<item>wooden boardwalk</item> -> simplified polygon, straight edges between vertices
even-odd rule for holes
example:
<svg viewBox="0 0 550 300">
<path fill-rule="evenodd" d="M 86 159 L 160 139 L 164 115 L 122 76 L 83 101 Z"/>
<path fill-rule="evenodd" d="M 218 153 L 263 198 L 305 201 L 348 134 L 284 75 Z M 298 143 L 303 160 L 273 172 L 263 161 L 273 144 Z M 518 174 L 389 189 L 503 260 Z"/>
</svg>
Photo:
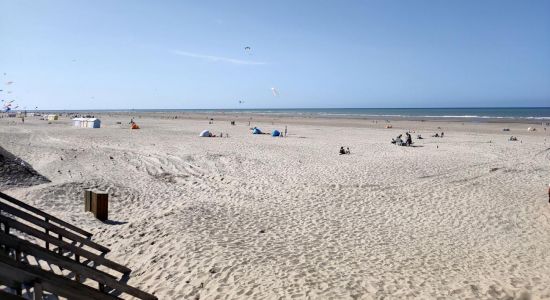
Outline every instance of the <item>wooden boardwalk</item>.
<svg viewBox="0 0 550 300">
<path fill-rule="evenodd" d="M 129 268 L 108 259 L 103 256 L 110 251 L 107 247 L 97 244 L 91 240 L 92 234 L 78 227 L 57 218 L 10 196 L 0 192 L 0 284 L 10 288 L 14 293 L 8 293 L 0 290 L 0 299 L 22 299 L 23 290 L 34 299 L 42 299 L 45 292 L 70 299 L 117 299 L 124 294 L 140 299 L 157 299 L 155 296 L 125 283 L 131 271 Z M 19 236 L 27 236 L 32 238 L 32 242 Z M 13 235 L 14 231 L 18 231 L 19 235 Z M 113 276 L 112 273 L 118 273 L 120 276 Z M 102 270 L 97 268 L 102 265 Z"/>
</svg>

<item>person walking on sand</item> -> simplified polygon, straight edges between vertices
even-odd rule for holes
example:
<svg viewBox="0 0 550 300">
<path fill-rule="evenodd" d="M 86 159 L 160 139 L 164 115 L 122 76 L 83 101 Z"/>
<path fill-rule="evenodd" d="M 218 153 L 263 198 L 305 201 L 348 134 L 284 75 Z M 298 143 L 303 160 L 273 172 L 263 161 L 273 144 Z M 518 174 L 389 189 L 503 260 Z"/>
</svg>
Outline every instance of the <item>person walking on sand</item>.
<svg viewBox="0 0 550 300">
<path fill-rule="evenodd" d="M 548 186 L 548 190 L 549 202 L 550 204 L 550 183 Z"/>
</svg>

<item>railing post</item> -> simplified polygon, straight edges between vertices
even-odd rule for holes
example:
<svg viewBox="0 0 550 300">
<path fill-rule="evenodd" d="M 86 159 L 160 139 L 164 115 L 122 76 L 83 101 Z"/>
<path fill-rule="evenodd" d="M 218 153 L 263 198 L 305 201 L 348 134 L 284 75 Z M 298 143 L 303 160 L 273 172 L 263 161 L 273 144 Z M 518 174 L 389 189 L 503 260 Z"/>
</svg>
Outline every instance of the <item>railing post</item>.
<svg viewBox="0 0 550 300">
<path fill-rule="evenodd" d="M 18 283 L 17 288 L 16 286 L 15 290 L 17 296 L 22 296 L 22 291 L 23 283 Z"/>
<path fill-rule="evenodd" d="M 80 282 L 80 275 L 77 273 L 75 273 L 75 281 Z M 80 256 L 76 254 L 75 255 L 75 261 L 78 263 L 80 263 Z"/>
<path fill-rule="evenodd" d="M 58 246 L 58 253 L 62 255 L 62 250 L 61 246 Z M 63 239 L 63 238 L 61 234 L 58 234 L 58 238 L 61 242 Z"/>
<path fill-rule="evenodd" d="M 43 298 L 43 288 L 41 284 L 42 283 L 36 282 L 34 283 L 33 300 L 42 300 Z"/>
<path fill-rule="evenodd" d="M 46 242 L 46 249 L 49 250 L 49 242 Z M 47 229 L 45 229 L 45 232 L 48 236 L 49 234 L 49 230 Z M 48 223 L 49 223 L 49 220 L 46 216 L 45 218 L 45 222 Z"/>
</svg>

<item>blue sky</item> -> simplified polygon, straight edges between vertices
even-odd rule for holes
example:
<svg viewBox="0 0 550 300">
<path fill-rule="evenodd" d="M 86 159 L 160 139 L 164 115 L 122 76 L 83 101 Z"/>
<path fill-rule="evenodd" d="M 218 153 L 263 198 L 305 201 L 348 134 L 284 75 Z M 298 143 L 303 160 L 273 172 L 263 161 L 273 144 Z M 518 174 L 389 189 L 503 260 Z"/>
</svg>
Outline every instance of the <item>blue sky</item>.
<svg viewBox="0 0 550 300">
<path fill-rule="evenodd" d="M 387 107 L 550 106 L 550 1 L 464 0 L 449 1 L 429 0 L 405 1 L 112 1 L 0 0 L 0 72 L 3 82 L 15 81 L 11 86 L 3 86 L 2 97 L 29 108 L 58 109 L 205 108 Z M 272 86 L 280 92 L 278 96 L 272 95 Z"/>
</svg>

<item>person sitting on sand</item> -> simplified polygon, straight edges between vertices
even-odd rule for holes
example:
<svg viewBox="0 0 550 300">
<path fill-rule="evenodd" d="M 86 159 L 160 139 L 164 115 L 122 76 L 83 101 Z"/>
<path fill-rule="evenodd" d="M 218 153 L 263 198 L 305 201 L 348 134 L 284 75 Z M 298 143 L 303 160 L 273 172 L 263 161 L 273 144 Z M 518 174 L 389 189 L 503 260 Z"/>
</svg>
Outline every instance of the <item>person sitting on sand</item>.
<svg viewBox="0 0 550 300">
<path fill-rule="evenodd" d="M 406 133 L 406 140 L 405 144 L 406 146 L 410 146 L 412 143 L 412 138 L 410 134 L 408 133 Z"/>
<path fill-rule="evenodd" d="M 346 153 L 346 152 L 343 146 L 341 146 L 339 153 L 341 155 L 347 154 Z"/>
<path fill-rule="evenodd" d="M 419 134 L 418 136 L 417 134 L 417 139 L 423 139 L 423 137 Z"/>
<path fill-rule="evenodd" d="M 346 154 L 351 154 L 350 151 L 349 147 L 347 147 L 346 150 Z"/>
<path fill-rule="evenodd" d="M 444 136 L 444 132 L 441 132 L 441 133 L 440 137 L 443 138 Z"/>
<path fill-rule="evenodd" d="M 439 137 L 439 134 L 437 132 L 434 136 L 433 134 L 432 137 Z"/>
</svg>

